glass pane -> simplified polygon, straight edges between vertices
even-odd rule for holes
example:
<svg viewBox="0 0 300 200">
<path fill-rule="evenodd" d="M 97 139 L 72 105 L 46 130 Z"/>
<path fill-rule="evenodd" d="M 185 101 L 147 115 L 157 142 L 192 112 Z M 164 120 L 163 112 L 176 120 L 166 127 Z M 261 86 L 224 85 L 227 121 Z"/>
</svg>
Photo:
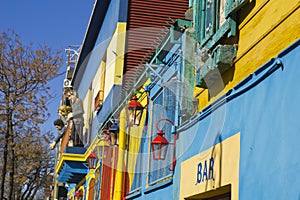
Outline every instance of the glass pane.
<svg viewBox="0 0 300 200">
<path fill-rule="evenodd" d="M 143 110 L 136 110 L 136 116 L 135 120 L 134 125 L 139 125 L 140 123 L 141 118 L 142 116 Z"/>
<path fill-rule="evenodd" d="M 129 134 L 129 150 L 127 151 L 131 152 L 127 154 L 127 158 L 126 158 L 129 163 L 127 165 L 128 168 L 126 173 L 134 175 L 131 177 L 133 178 L 131 186 L 129 188 L 129 194 L 134 191 L 135 192 L 141 188 L 142 184 L 142 176 L 144 175 L 144 171 L 143 160 L 146 158 L 143 158 L 145 154 L 143 153 L 145 148 L 144 147 L 145 144 L 148 145 L 144 142 L 145 138 L 140 138 L 141 140 L 138 153 L 137 156 L 135 152 L 133 153 L 132 154 L 131 149 L 136 149 L 136 147 L 137 143 L 135 141 L 139 140 L 139 137 L 131 136 Z M 147 128 L 144 128 L 142 132 L 144 133 L 141 135 L 146 135 Z M 134 164 L 133 160 L 135 160 L 136 158 L 136 162 Z"/>
<path fill-rule="evenodd" d="M 161 144 L 156 143 L 158 144 L 154 144 L 153 143 L 152 148 L 153 159 L 159 160 L 162 156 L 161 153 L 162 155 L 162 146 L 164 146 L 160 143 Z"/>
<path fill-rule="evenodd" d="M 213 18 L 212 13 L 213 15 L 212 0 L 207 0 L 206 5 L 206 10 L 205 25 L 205 37 L 209 36 L 212 32 L 213 27 L 212 26 L 212 22 Z"/>
<path fill-rule="evenodd" d="M 154 151 L 157 152 L 158 152 L 158 151 L 160 147 L 160 145 L 158 144 L 154 144 L 153 147 L 154 147 Z"/>
<path fill-rule="evenodd" d="M 128 123 L 131 125 L 134 119 L 133 116 L 134 118 L 134 110 L 130 108 L 130 110 L 128 107 Z"/>
<path fill-rule="evenodd" d="M 227 2 L 226 0 L 220 0 L 219 7 L 219 21 L 218 28 L 220 28 L 225 22 L 226 21 L 225 16 L 225 6 Z"/>
<path fill-rule="evenodd" d="M 163 144 L 161 148 L 161 155 L 160 155 L 162 160 L 165 160 L 167 153 L 168 148 L 168 144 Z"/>
</svg>

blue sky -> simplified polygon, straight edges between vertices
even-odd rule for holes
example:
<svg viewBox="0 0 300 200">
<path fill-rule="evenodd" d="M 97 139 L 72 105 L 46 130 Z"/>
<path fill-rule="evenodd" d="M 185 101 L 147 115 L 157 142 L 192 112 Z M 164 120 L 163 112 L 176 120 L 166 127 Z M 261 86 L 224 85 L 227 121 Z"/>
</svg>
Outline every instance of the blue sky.
<svg viewBox="0 0 300 200">
<path fill-rule="evenodd" d="M 95 0 L 12 0 L 1 0 L 0 9 L 0 32 L 6 31 L 9 29 L 13 30 L 21 36 L 22 42 L 26 44 L 33 43 L 34 45 L 45 44 L 54 50 L 61 50 L 63 51 L 71 45 L 81 45 L 84 37 L 85 33 L 94 4 Z M 62 91 L 63 81 L 65 75 L 62 75 L 50 82 L 50 86 L 53 94 L 54 94 L 58 97 L 50 101 L 49 106 L 48 106 L 51 116 L 44 127 L 45 131 L 49 130 L 55 132 L 55 127 L 51 124 L 57 117 L 57 109 L 59 105 Z M 66 71 L 66 55 L 63 53 L 64 63 L 60 71 L 61 72 Z"/>
</svg>

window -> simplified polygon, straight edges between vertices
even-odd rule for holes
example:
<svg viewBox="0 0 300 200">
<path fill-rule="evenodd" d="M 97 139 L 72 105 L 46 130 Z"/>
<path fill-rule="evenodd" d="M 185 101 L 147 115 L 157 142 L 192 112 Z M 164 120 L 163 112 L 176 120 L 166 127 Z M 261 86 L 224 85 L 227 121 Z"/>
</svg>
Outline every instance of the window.
<svg viewBox="0 0 300 200">
<path fill-rule="evenodd" d="M 170 120 L 174 122 L 175 116 L 175 96 L 172 91 L 167 88 L 164 88 L 153 101 L 152 117 L 151 130 L 151 135 L 150 142 L 157 136 L 157 132 L 156 125 L 159 120 L 165 118 Z M 164 181 L 166 177 L 172 175 L 172 165 L 173 153 L 174 149 L 173 145 L 169 144 L 167 154 L 165 160 L 154 160 L 152 156 L 152 152 L 150 152 L 150 158 L 148 178 L 148 185 L 152 185 L 160 181 Z M 174 137 L 171 133 L 171 128 L 172 128 L 171 124 L 166 122 L 159 123 L 158 128 L 162 130 L 166 133 L 164 136 L 169 142 L 173 142 Z"/>
<path fill-rule="evenodd" d="M 135 136 L 137 136 L 137 132 L 135 132 L 136 135 L 130 136 L 132 135 L 128 135 L 129 139 L 129 143 L 130 149 L 128 150 L 127 161 L 127 172 L 125 173 L 133 173 L 133 169 L 135 170 L 134 171 L 132 183 L 130 187 L 130 192 L 128 193 L 132 194 L 136 193 L 140 191 L 142 185 L 143 165 L 143 151 L 145 143 L 144 140 L 143 135 L 146 135 L 146 127 L 144 127 L 141 137 L 141 138 Z M 139 150 L 137 156 L 136 154 L 131 152 L 131 151 L 136 148 L 140 149 Z M 131 129 L 139 129 L 138 127 L 134 127 Z M 138 142 L 139 138 L 142 141 Z M 136 160 L 135 162 L 132 160 Z M 129 132 L 132 133 L 134 132 Z"/>
<path fill-rule="evenodd" d="M 233 62 L 236 55 L 236 45 L 234 45 L 238 37 L 231 37 L 237 35 L 236 13 L 248 0 L 199 0 L 195 2 L 195 38 L 199 44 L 197 51 L 196 64 L 197 66 L 195 79 L 197 87 L 206 88 L 214 84 L 216 80 L 220 80 L 219 75 L 224 73 L 233 66 L 234 62 Z M 204 83 L 204 78 L 206 79 Z"/>
<path fill-rule="evenodd" d="M 201 47 L 205 47 L 206 49 L 210 49 L 215 46 L 222 37 L 228 37 L 236 35 L 236 26 L 235 17 L 232 17 L 236 11 L 244 5 L 248 0 L 199 0 L 195 2 L 196 15 L 195 18 L 195 23 L 196 39 L 200 44 Z"/>
<path fill-rule="evenodd" d="M 104 92 L 103 90 L 99 90 L 95 98 L 94 99 L 94 111 L 98 111 L 97 112 L 101 109 L 102 103 L 103 105 Z"/>
</svg>

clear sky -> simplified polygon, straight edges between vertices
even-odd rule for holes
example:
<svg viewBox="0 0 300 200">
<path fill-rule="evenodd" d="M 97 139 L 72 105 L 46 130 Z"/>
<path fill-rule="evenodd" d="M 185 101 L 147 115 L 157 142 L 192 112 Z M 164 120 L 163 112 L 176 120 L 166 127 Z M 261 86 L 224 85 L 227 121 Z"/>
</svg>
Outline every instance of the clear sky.
<svg viewBox="0 0 300 200">
<path fill-rule="evenodd" d="M 26 44 L 33 43 L 34 45 L 45 44 L 54 50 L 61 50 L 63 51 L 71 45 L 81 45 L 84 37 L 85 33 L 94 4 L 95 0 L 0 0 L 0 32 L 6 31 L 10 29 L 20 35 L 22 42 Z M 55 127 L 51 124 L 58 116 L 57 111 L 60 101 L 62 91 L 64 75 L 62 75 L 50 82 L 51 92 L 58 97 L 55 99 L 51 100 L 48 107 L 51 115 L 43 129 L 49 130 L 55 132 Z M 66 69 L 66 54 L 63 54 L 64 59 L 64 63 L 59 72 L 64 72 Z"/>
</svg>

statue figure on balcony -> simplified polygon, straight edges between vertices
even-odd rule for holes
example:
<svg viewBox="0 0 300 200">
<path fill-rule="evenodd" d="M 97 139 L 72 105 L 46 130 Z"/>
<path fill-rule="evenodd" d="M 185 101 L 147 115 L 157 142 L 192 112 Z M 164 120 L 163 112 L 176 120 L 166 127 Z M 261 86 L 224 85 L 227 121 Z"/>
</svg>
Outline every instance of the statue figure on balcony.
<svg viewBox="0 0 300 200">
<path fill-rule="evenodd" d="M 77 97 L 79 96 L 78 95 L 76 91 L 70 91 L 68 94 L 68 98 L 69 98 L 71 103 L 72 111 L 68 116 L 68 119 L 71 119 L 72 124 L 71 129 L 71 136 L 70 140 L 74 141 L 73 142 L 73 146 L 84 146 L 83 143 L 83 128 L 84 124 L 83 113 L 84 115 L 83 103 L 81 99 Z"/>
<path fill-rule="evenodd" d="M 68 116 L 70 112 L 71 114 L 72 110 L 71 106 L 63 105 L 61 105 L 58 110 L 58 114 L 60 118 L 64 123 L 66 126 L 68 122 L 67 119 L 68 121 Z"/>
<path fill-rule="evenodd" d="M 54 141 L 50 144 L 50 150 L 53 150 L 54 149 L 56 145 L 63 136 L 65 132 L 66 128 L 65 124 L 64 123 L 61 119 L 56 119 L 54 122 L 54 124 L 58 131 L 58 134 Z"/>
</svg>

